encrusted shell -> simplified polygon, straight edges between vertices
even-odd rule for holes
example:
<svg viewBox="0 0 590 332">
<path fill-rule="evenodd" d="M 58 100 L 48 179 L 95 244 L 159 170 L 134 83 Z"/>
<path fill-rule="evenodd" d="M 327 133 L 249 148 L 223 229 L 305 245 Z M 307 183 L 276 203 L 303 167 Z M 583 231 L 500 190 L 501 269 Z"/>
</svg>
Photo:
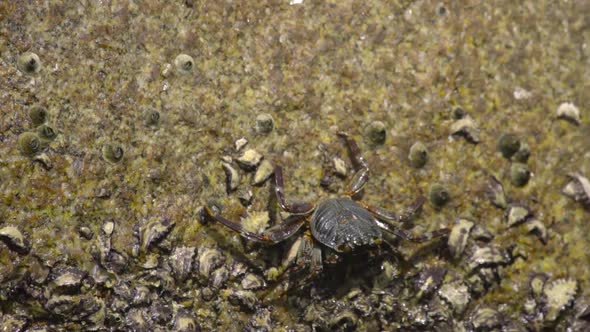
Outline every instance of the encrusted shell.
<svg viewBox="0 0 590 332">
<path fill-rule="evenodd" d="M 456 259 L 460 257 L 464 250 L 471 230 L 475 223 L 466 219 L 460 218 L 453 227 L 449 236 L 448 241 L 448 245 L 452 256 Z"/>
<path fill-rule="evenodd" d="M 19 230 L 14 226 L 6 226 L 0 229 L 0 240 L 4 242 L 8 248 L 20 254 L 26 254 L 29 252 L 30 248 L 29 242 L 25 238 Z"/>
<path fill-rule="evenodd" d="M 471 270 L 474 270 L 481 267 L 487 267 L 505 264 L 509 262 L 509 258 L 506 252 L 498 247 L 490 246 L 484 247 L 477 247 L 474 251 L 472 255 L 469 260 L 469 266 Z"/>
<path fill-rule="evenodd" d="M 476 331 L 489 331 L 502 325 L 502 320 L 498 311 L 492 308 L 480 308 L 473 312 L 470 320 L 473 326 Z"/>
<path fill-rule="evenodd" d="M 587 210 L 590 210 L 590 181 L 585 177 L 578 173 L 574 173 L 567 176 L 571 179 L 562 190 L 562 194 L 568 197 L 573 199 L 577 202 L 581 203 Z"/>
<path fill-rule="evenodd" d="M 439 287 L 447 273 L 446 269 L 438 267 L 432 267 L 434 268 L 429 268 L 420 272 L 414 283 L 417 290 L 417 298 L 421 298 L 427 296 L 431 294 Z"/>
<path fill-rule="evenodd" d="M 232 304 L 242 306 L 244 309 L 253 310 L 256 308 L 259 300 L 254 292 L 249 290 L 238 290 L 226 289 L 222 291 L 223 297 L 228 298 Z"/>
<path fill-rule="evenodd" d="M 56 290 L 69 291 L 79 289 L 82 283 L 82 280 L 86 277 L 87 273 L 83 271 L 73 268 L 68 268 L 64 269 L 60 269 L 56 271 L 52 272 L 49 278 L 51 281 L 48 289 L 52 291 L 52 292 Z"/>
<path fill-rule="evenodd" d="M 254 290 L 259 289 L 265 287 L 265 283 L 263 279 L 255 274 L 250 273 L 243 277 L 241 284 L 243 290 Z"/>
<path fill-rule="evenodd" d="M 171 331 L 178 332 L 195 332 L 200 330 L 200 327 L 193 316 L 189 313 L 184 310 L 179 310 L 174 320 L 173 330 Z"/>
</svg>

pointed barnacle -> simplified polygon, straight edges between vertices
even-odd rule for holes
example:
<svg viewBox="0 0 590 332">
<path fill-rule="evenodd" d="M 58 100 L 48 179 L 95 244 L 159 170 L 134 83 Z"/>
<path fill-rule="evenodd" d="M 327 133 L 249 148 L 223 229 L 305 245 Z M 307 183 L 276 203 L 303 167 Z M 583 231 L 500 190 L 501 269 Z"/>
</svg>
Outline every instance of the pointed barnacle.
<svg viewBox="0 0 590 332">
<path fill-rule="evenodd" d="M 47 110 L 43 107 L 39 105 L 32 107 L 29 111 L 29 117 L 33 126 L 37 127 L 47 122 L 48 118 L 48 114 Z"/>
<path fill-rule="evenodd" d="M 580 112 L 579 108 L 572 103 L 567 102 L 563 102 L 565 103 L 560 104 L 557 109 L 557 118 L 565 120 L 570 122 L 576 125 L 580 125 L 581 123 Z"/>
<path fill-rule="evenodd" d="M 256 169 L 260 163 L 262 161 L 263 157 L 259 152 L 253 149 L 249 149 L 245 151 L 236 159 L 236 160 L 239 165 L 245 170 L 248 171 L 252 171 Z"/>
<path fill-rule="evenodd" d="M 539 220 L 535 218 L 533 218 L 533 219 L 527 222 L 526 227 L 529 233 L 536 235 L 543 244 L 547 244 L 548 238 L 547 230 L 544 224 Z"/>
<path fill-rule="evenodd" d="M 19 149 L 23 155 L 28 156 L 32 156 L 36 154 L 42 150 L 42 145 L 41 141 L 39 137 L 36 133 L 30 132 L 25 132 L 19 136 L 18 141 Z"/>
<path fill-rule="evenodd" d="M 439 295 L 456 313 L 461 314 L 465 310 L 471 299 L 468 287 L 463 282 L 459 281 L 443 284 L 438 292 Z"/>
<path fill-rule="evenodd" d="M 176 69 L 178 73 L 183 74 L 188 74 L 192 72 L 194 67 L 194 61 L 192 57 L 186 54 L 179 54 L 175 59 L 174 64 Z"/>
<path fill-rule="evenodd" d="M 23 235 L 16 227 L 12 226 L 6 226 L 0 229 L 0 240 L 3 241 L 8 248 L 20 254 L 27 254 L 30 250 L 30 246 L 28 241 Z"/>
<path fill-rule="evenodd" d="M 219 250 L 211 248 L 208 248 L 200 250 L 199 249 L 200 253 L 198 259 L 199 266 L 198 269 L 200 276 L 208 280 L 212 272 L 220 266 L 225 262 L 225 258 Z"/>
<path fill-rule="evenodd" d="M 480 132 L 476 125 L 474 121 L 470 116 L 466 115 L 466 116 L 460 119 L 455 121 L 451 126 L 451 135 L 464 137 L 467 141 L 473 144 L 478 144 L 480 141 Z"/>
<path fill-rule="evenodd" d="M 431 295 L 441 284 L 447 274 L 447 270 L 443 268 L 439 267 L 432 267 L 424 270 L 420 272 L 417 278 L 415 279 L 414 284 L 417 291 L 417 298 L 422 298 Z"/>
<path fill-rule="evenodd" d="M 146 111 L 144 115 L 145 121 L 146 126 L 151 127 L 156 127 L 159 125 L 160 121 L 160 114 L 157 110 L 150 109 Z"/>
<path fill-rule="evenodd" d="M 500 208 L 506 208 L 507 204 L 507 201 L 502 183 L 495 177 L 491 175 L 487 189 L 486 194 L 492 204 Z"/>
<path fill-rule="evenodd" d="M 117 145 L 105 144 L 102 149 L 102 155 L 104 160 L 110 163 L 115 164 L 121 162 L 124 157 L 124 150 L 122 146 Z"/>
<path fill-rule="evenodd" d="M 48 141 L 53 141 L 57 136 L 57 132 L 50 126 L 46 124 L 42 124 L 36 128 L 37 133 L 39 137 L 43 140 Z"/>
<path fill-rule="evenodd" d="M 222 166 L 226 175 L 226 188 L 228 193 L 230 193 L 237 189 L 240 183 L 240 176 L 237 170 L 228 163 L 225 162 L 221 162 Z"/>
<path fill-rule="evenodd" d="M 408 158 L 411 165 L 415 168 L 422 168 L 427 163 L 428 159 L 428 151 L 425 145 L 421 142 L 417 140 L 410 148 Z"/>
<path fill-rule="evenodd" d="M 267 160 L 263 160 L 258 167 L 254 175 L 252 182 L 253 185 L 261 185 L 272 175 L 274 171 L 274 167 L 272 163 L 271 162 Z"/>
<path fill-rule="evenodd" d="M 41 69 L 41 63 L 40 59 L 38 55 L 32 52 L 25 52 L 18 58 L 17 62 L 17 66 L 19 70 L 25 74 L 31 75 L 38 73 Z"/>
<path fill-rule="evenodd" d="M 475 331 L 490 331 L 501 326 L 503 322 L 498 311 L 492 308 L 487 308 L 483 307 L 478 309 L 472 313 L 470 320 L 473 327 Z"/>
<path fill-rule="evenodd" d="M 193 264 L 196 253 L 196 247 L 176 247 L 169 258 L 171 258 L 169 262 L 174 276 L 178 281 L 184 281 L 190 274 L 193 268 Z"/>
<path fill-rule="evenodd" d="M 590 210 L 590 181 L 585 177 L 578 173 L 574 173 L 567 176 L 571 179 L 562 190 L 562 194 L 572 199 L 577 202 L 581 203 L 586 209 Z"/>
<path fill-rule="evenodd" d="M 543 290 L 544 308 L 546 313 L 545 317 L 547 321 L 552 322 L 556 320 L 561 312 L 572 304 L 576 295 L 578 286 L 576 280 L 568 279 L 563 278 L 553 281 L 546 285 Z"/>
<path fill-rule="evenodd" d="M 375 146 L 384 144 L 386 139 L 386 127 L 384 123 L 380 121 L 373 121 L 367 125 L 364 131 L 365 137 L 367 142 L 371 145 Z"/>
<path fill-rule="evenodd" d="M 431 204 L 435 206 L 436 208 L 440 208 L 444 206 L 450 199 L 450 194 L 448 190 L 442 185 L 438 183 L 434 183 L 430 188 L 429 192 L 429 196 Z"/>
<path fill-rule="evenodd" d="M 497 144 L 497 148 L 501 153 L 504 158 L 509 159 L 519 150 L 521 143 L 519 137 L 514 134 L 510 133 L 506 133 L 501 136 L 500 137 Z"/>
<path fill-rule="evenodd" d="M 183 310 L 179 310 L 176 315 L 174 322 L 172 331 L 177 332 L 189 332 L 200 331 L 200 326 L 196 321 L 194 316 L 187 311 Z"/>
<path fill-rule="evenodd" d="M 526 164 L 522 163 L 515 162 L 511 164 L 510 172 L 510 176 L 512 185 L 516 187 L 522 187 L 526 185 L 531 177 L 531 173 L 528 168 Z"/>
<path fill-rule="evenodd" d="M 499 265 L 503 265 L 509 262 L 510 260 L 506 252 L 506 251 L 494 246 L 488 246 L 484 247 L 476 247 L 472 255 L 469 260 L 469 267 L 472 271 L 479 268 L 486 267 L 491 267 Z"/>
<path fill-rule="evenodd" d="M 154 218 L 146 224 L 140 230 L 140 247 L 143 252 L 145 252 L 159 243 L 171 232 L 175 225 L 174 221 L 167 217 L 165 218 Z"/>
<path fill-rule="evenodd" d="M 512 204 L 506 212 L 505 217 L 508 227 L 512 227 L 517 226 L 521 224 L 530 219 L 533 215 L 532 211 L 526 206 L 517 204 Z"/>
<path fill-rule="evenodd" d="M 273 118 L 270 114 L 266 113 L 262 113 L 257 116 L 256 119 L 255 129 L 257 133 L 264 135 L 266 135 L 270 133 L 274 128 L 274 122 Z"/>
<path fill-rule="evenodd" d="M 462 254 L 466 246 L 470 231 L 474 225 L 474 222 L 466 219 L 460 218 L 453 227 L 449 236 L 448 240 L 448 244 L 451 254 L 455 259 L 459 258 Z"/>
</svg>

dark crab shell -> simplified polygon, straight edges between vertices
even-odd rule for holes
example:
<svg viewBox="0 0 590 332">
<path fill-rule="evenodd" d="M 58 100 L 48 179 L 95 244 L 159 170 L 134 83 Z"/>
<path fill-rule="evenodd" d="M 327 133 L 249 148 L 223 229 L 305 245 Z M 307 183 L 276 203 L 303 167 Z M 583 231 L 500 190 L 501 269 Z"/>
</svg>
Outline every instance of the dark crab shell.
<svg viewBox="0 0 590 332">
<path fill-rule="evenodd" d="M 310 222 L 310 226 L 313 237 L 322 244 L 338 252 L 351 251 L 358 247 L 366 246 L 378 243 L 382 240 L 382 233 L 373 216 L 364 208 L 350 198 L 331 198 L 320 203 L 315 210 Z"/>
</svg>

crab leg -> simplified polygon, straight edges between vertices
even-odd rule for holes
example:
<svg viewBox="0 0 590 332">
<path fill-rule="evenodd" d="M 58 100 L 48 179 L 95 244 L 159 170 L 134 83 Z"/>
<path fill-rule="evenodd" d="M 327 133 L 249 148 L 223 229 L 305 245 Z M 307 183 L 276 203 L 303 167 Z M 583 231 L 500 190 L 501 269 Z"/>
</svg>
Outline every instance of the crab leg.
<svg viewBox="0 0 590 332">
<path fill-rule="evenodd" d="M 294 215 L 289 217 L 281 223 L 274 226 L 266 230 L 260 234 L 247 231 L 238 223 L 226 219 L 220 216 L 215 215 L 209 207 L 204 207 L 205 211 L 208 217 L 218 222 L 239 233 L 246 238 L 253 241 L 275 244 L 288 238 L 297 232 L 305 222 L 305 216 L 299 215 Z"/>
<path fill-rule="evenodd" d="M 349 185 L 349 189 L 346 195 L 353 196 L 359 193 L 367 182 L 369 178 L 370 170 L 367 161 L 363 158 L 359 148 L 355 140 L 343 132 L 337 134 L 344 139 L 348 147 L 355 172 L 355 173 Z"/>
<path fill-rule="evenodd" d="M 382 229 L 401 239 L 417 243 L 421 243 L 429 241 L 433 239 L 446 236 L 450 233 L 450 229 L 444 228 L 431 232 L 420 235 L 415 235 L 411 233 L 384 223 L 378 220 L 376 220 L 377 225 Z"/>
<path fill-rule="evenodd" d="M 423 197 L 419 197 L 411 206 L 406 209 L 403 214 L 399 215 L 393 212 L 384 209 L 379 207 L 373 206 L 359 202 L 362 206 L 370 212 L 375 217 L 380 220 L 389 222 L 393 222 L 404 223 L 412 219 L 419 211 L 423 205 L 427 200 Z"/>
<path fill-rule="evenodd" d="M 274 170 L 275 186 L 275 191 L 278 202 L 281 208 L 285 211 L 292 214 L 301 215 L 309 214 L 315 207 L 313 204 L 305 202 L 297 203 L 290 203 L 286 201 L 284 190 L 284 182 L 282 172 L 282 167 L 277 165 Z"/>
</svg>

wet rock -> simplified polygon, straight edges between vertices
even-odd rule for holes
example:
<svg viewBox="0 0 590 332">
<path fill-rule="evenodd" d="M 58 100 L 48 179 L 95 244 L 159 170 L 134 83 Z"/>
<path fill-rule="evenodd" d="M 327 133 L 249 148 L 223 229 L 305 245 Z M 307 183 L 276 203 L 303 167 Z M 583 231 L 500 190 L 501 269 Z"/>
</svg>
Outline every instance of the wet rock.
<svg viewBox="0 0 590 332">
<path fill-rule="evenodd" d="M 159 243 L 171 232 L 176 223 L 169 218 L 153 218 L 146 222 L 140 229 L 139 236 L 140 234 L 140 240 L 139 238 L 141 252 L 145 252 L 152 248 Z"/>
<path fill-rule="evenodd" d="M 262 154 L 253 149 L 249 149 L 245 151 L 244 151 L 242 155 L 237 158 L 236 160 L 240 166 L 241 167 L 246 171 L 251 171 L 255 170 L 262 160 L 263 158 Z"/>
<path fill-rule="evenodd" d="M 30 250 L 30 245 L 28 241 L 18 229 L 14 226 L 6 226 L 0 229 L 0 240 L 4 242 L 7 247 L 11 250 L 16 252 L 20 254 L 27 254 Z"/>
<path fill-rule="evenodd" d="M 178 247 L 174 249 L 169 261 L 173 274 L 177 281 L 184 281 L 188 277 L 191 272 L 193 268 L 193 263 L 195 258 L 196 252 L 195 247 Z"/>
<path fill-rule="evenodd" d="M 461 314 L 465 309 L 470 302 L 471 298 L 468 287 L 464 283 L 459 281 L 454 282 L 442 285 L 438 292 L 439 296 L 447 303 L 451 306 L 456 313 Z"/>
<path fill-rule="evenodd" d="M 258 167 L 254 175 L 252 182 L 253 185 L 260 185 L 264 183 L 273 173 L 274 169 L 274 167 L 271 162 L 267 160 L 263 160 Z"/>
<path fill-rule="evenodd" d="M 451 254 L 455 259 L 459 258 L 462 254 L 466 246 L 469 234 L 475 223 L 466 219 L 460 218 L 453 227 L 449 236 L 448 240 L 448 244 Z"/>
<path fill-rule="evenodd" d="M 587 210 L 590 210 L 590 181 L 585 177 L 578 173 L 574 173 L 567 176 L 571 179 L 562 190 L 562 194 L 572 199 L 577 202 L 581 203 Z"/>
<path fill-rule="evenodd" d="M 581 125 L 580 109 L 572 103 L 564 102 L 558 106 L 556 113 L 557 113 L 557 118 L 565 120 L 570 122 L 576 125 Z"/>
<path fill-rule="evenodd" d="M 563 310 L 572 305 L 578 288 L 577 281 L 570 279 L 558 279 L 546 284 L 543 290 L 544 302 L 544 309 L 546 313 L 545 319 L 550 322 L 555 321 Z"/>
<path fill-rule="evenodd" d="M 235 191 L 238 187 L 240 183 L 240 176 L 237 170 L 228 163 L 224 162 L 221 163 L 226 176 L 226 188 L 228 193 Z"/>
<path fill-rule="evenodd" d="M 513 204 L 508 209 L 505 215 L 505 217 L 508 227 L 514 227 L 519 225 L 525 222 L 533 216 L 532 211 L 527 207 L 523 205 Z"/>
<path fill-rule="evenodd" d="M 491 175 L 489 182 L 487 190 L 486 195 L 492 204 L 498 207 L 503 209 L 507 207 L 507 201 L 502 183 L 495 177 Z"/>
</svg>

